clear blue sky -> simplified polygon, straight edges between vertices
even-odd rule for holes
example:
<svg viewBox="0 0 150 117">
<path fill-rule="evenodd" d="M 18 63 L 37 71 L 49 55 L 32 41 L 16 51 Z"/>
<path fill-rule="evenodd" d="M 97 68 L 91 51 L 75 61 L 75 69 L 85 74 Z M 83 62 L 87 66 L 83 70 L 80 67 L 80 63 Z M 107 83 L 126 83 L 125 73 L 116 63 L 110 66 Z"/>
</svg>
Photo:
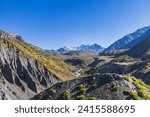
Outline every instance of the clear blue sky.
<svg viewBox="0 0 150 117">
<path fill-rule="evenodd" d="M 97 43 L 105 47 L 109 46 L 113 42 L 127 34 L 134 31 L 139 28 L 150 25 L 150 0 L 0 0 L 0 29 L 4 30 L 8 32 L 14 32 L 21 35 L 25 40 L 33 44 L 43 48 L 52 49 L 56 49 L 62 47 L 66 45 L 77 46 L 83 43 L 86 44 L 90 44 Z"/>
</svg>

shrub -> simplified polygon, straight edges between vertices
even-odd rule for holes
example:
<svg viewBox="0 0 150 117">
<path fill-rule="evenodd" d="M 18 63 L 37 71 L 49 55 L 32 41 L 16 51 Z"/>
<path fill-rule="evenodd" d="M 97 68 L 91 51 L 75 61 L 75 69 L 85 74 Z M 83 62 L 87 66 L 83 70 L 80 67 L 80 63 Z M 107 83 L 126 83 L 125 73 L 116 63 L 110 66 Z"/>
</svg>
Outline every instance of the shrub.
<svg viewBox="0 0 150 117">
<path fill-rule="evenodd" d="M 139 99 L 139 97 L 136 92 L 130 91 L 132 90 L 125 90 L 124 93 L 132 97 L 132 99 L 137 100 Z"/>
<path fill-rule="evenodd" d="M 77 100 L 85 100 L 86 99 L 84 95 L 79 95 L 78 97 L 77 95 Z"/>
<path fill-rule="evenodd" d="M 130 77 L 128 76 L 123 76 L 122 78 L 127 81 L 129 82 L 130 81 Z"/>
<path fill-rule="evenodd" d="M 145 99 L 149 99 L 148 95 L 143 91 L 145 90 L 140 90 L 138 93 L 140 97 L 144 98 Z"/>
<path fill-rule="evenodd" d="M 139 84 L 150 90 L 150 85 L 148 85 L 141 81 L 139 81 Z"/>
<path fill-rule="evenodd" d="M 64 95 L 64 99 L 66 100 L 70 100 L 71 98 L 70 94 L 70 90 L 65 90 Z"/>
<path fill-rule="evenodd" d="M 121 86 L 118 84 L 116 86 L 115 85 L 113 89 L 116 91 L 118 91 L 119 90 Z"/>
<path fill-rule="evenodd" d="M 82 83 L 79 87 L 80 91 L 81 94 L 84 95 L 86 93 L 87 89 Z"/>
<path fill-rule="evenodd" d="M 95 84 L 94 82 L 93 87 L 96 88 L 97 86 L 96 82 Z"/>
</svg>

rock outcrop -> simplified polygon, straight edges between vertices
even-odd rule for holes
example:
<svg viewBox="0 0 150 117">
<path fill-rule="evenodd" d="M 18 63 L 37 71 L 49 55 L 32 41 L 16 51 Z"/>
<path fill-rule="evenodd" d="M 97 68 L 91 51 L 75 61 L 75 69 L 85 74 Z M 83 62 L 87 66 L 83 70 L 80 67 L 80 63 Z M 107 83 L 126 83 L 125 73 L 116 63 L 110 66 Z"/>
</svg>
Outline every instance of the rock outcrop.
<svg viewBox="0 0 150 117">
<path fill-rule="evenodd" d="M 66 99 L 67 95 L 68 95 L 69 99 L 92 99 L 111 100 L 109 99 L 116 100 L 121 100 L 130 99 L 130 97 L 124 93 L 126 89 L 134 92 L 136 92 L 136 88 L 133 84 L 128 82 L 121 77 L 120 75 L 114 74 L 102 74 L 104 75 L 99 75 L 92 77 L 83 78 L 76 80 L 68 81 L 60 83 L 57 84 L 41 93 L 33 97 L 32 99 L 44 99 L 42 100 L 49 99 L 57 100 L 62 99 Z"/>
<path fill-rule="evenodd" d="M 59 82 L 61 80 L 54 75 L 54 74 L 49 71 L 41 64 L 36 60 L 26 55 L 22 52 L 13 46 L 4 39 L 0 39 L 0 83 L 1 93 L 0 98 L 3 99 L 28 99 L 32 97 L 34 95 L 42 91 L 46 88 L 51 86 Z"/>
</svg>

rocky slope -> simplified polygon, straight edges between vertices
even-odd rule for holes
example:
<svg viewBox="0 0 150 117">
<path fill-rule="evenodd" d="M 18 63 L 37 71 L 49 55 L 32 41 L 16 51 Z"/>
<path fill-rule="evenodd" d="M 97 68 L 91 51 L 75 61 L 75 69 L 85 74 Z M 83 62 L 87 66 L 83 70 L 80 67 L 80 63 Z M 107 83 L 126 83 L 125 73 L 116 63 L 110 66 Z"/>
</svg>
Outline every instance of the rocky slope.
<svg viewBox="0 0 150 117">
<path fill-rule="evenodd" d="M 96 75 L 92 77 L 83 78 L 81 79 L 75 80 L 59 83 L 41 93 L 33 97 L 32 99 L 48 100 L 48 99 L 53 100 L 71 99 L 84 100 L 93 100 L 97 99 L 106 100 L 116 100 L 135 99 L 149 99 L 150 94 L 146 94 L 149 90 L 150 92 L 150 87 L 146 87 L 148 86 L 142 82 L 139 81 L 135 78 L 131 78 L 126 76 L 122 76 L 115 74 L 104 74 L 102 75 Z M 144 86 L 138 85 L 140 87 L 138 90 L 136 83 L 138 82 L 143 83 Z M 144 88 L 144 90 L 142 90 L 142 94 L 145 94 L 143 95 L 145 96 L 141 95 L 141 90 L 140 88 Z"/>
<path fill-rule="evenodd" d="M 58 77 L 57 77 L 46 69 L 45 67 L 36 60 L 32 58 L 25 55 L 16 48 L 2 39 L 0 39 L 0 80 L 1 90 L 6 93 L 5 94 L 8 99 L 27 99 L 30 97 L 43 90 L 47 87 L 51 86 L 56 83 L 60 81 Z"/>
<path fill-rule="evenodd" d="M 44 55 L 28 44 L 23 41 L 21 37 L 14 34 L 5 33 L 4 31 L 0 31 L 0 99 L 28 99 L 32 97 L 36 94 L 53 85 L 61 81 L 72 79 L 75 77 L 71 71 L 72 70 L 71 66 L 67 65 L 63 61 L 55 59 L 51 59 L 50 57 Z M 65 68 L 64 70 L 62 69 Z"/>
</svg>

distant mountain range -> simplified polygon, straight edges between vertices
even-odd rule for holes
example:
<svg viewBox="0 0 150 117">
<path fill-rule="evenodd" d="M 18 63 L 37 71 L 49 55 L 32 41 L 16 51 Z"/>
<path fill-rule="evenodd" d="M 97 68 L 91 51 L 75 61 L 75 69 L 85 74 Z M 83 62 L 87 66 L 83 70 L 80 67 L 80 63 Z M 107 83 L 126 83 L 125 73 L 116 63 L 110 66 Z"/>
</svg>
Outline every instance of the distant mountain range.
<svg viewBox="0 0 150 117">
<path fill-rule="evenodd" d="M 132 47 L 144 39 L 145 37 L 150 36 L 150 26 L 148 27 L 141 28 L 132 33 L 129 34 L 118 40 L 112 44 L 107 48 L 106 47 L 105 51 L 113 50 L 117 50 L 131 48 Z"/>
<path fill-rule="evenodd" d="M 44 50 L 40 48 L 28 43 L 20 36 L 16 34 L 12 33 L 7 33 L 0 30 L 0 99 L 4 100 L 7 99 L 19 100 L 26 99 L 33 99 L 44 100 L 48 99 L 57 100 L 93 100 L 98 99 L 107 100 L 127 100 L 131 99 L 140 100 L 150 100 L 150 33 L 150 27 L 146 27 L 138 30 L 136 32 L 132 33 L 117 41 L 108 48 L 106 50 L 110 51 L 105 53 L 104 48 L 97 44 L 89 45 L 82 45 L 77 47 L 73 47 L 67 46 L 63 48 L 58 49 L 57 51 L 53 50 Z M 93 52 L 98 53 L 104 50 L 104 54 L 97 54 L 92 55 Z"/>
<path fill-rule="evenodd" d="M 57 51 L 61 53 L 65 53 L 71 51 L 91 51 L 97 53 L 98 53 L 104 50 L 105 48 L 97 44 L 90 45 L 86 45 L 82 44 L 82 45 L 77 47 L 67 46 L 63 47 L 58 49 Z"/>
<path fill-rule="evenodd" d="M 145 40 L 145 38 L 150 36 L 150 26 L 146 27 L 144 27 L 139 29 L 134 32 L 129 34 L 118 40 L 112 44 L 107 48 L 105 48 L 97 44 L 90 45 L 86 45 L 82 44 L 82 45 L 77 47 L 67 46 L 63 47 L 58 49 L 57 51 L 64 54 L 65 53 L 67 53 L 71 51 L 76 52 L 78 51 L 82 51 L 83 54 L 84 51 L 88 51 L 95 52 L 97 54 L 102 52 L 104 53 L 108 53 L 106 52 L 112 51 L 124 49 L 128 49 L 131 48 L 142 41 L 144 38 Z"/>
</svg>

